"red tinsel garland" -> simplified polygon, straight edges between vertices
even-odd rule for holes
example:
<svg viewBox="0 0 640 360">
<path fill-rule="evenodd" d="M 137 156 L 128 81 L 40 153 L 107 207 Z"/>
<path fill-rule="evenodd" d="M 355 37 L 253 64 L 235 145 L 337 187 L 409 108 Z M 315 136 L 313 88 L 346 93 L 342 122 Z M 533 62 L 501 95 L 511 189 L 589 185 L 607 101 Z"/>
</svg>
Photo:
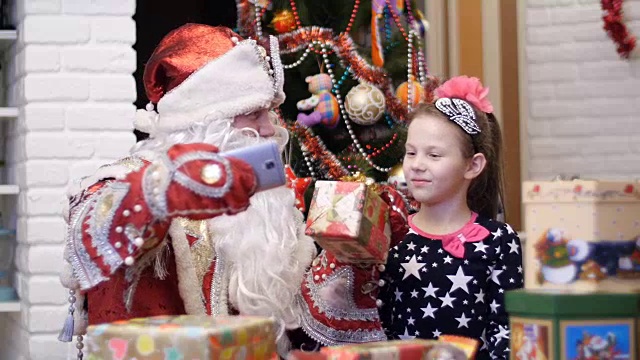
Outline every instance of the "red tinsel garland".
<svg viewBox="0 0 640 360">
<path fill-rule="evenodd" d="M 338 160 L 311 131 L 311 130 L 296 122 L 287 126 L 290 132 L 292 132 L 298 139 L 303 147 L 319 163 L 320 168 L 324 170 L 329 178 L 335 179 L 339 179 L 350 174 L 350 173 L 342 166 Z"/>
<path fill-rule="evenodd" d="M 331 29 L 314 26 L 308 26 L 310 27 L 305 27 L 283 34 L 278 35 L 281 53 L 290 53 L 302 50 L 308 47 L 308 44 L 314 41 L 319 41 L 325 43 L 329 42 L 333 37 L 333 32 Z"/>
<path fill-rule="evenodd" d="M 630 54 L 636 46 L 636 39 L 634 35 L 629 32 L 623 21 L 623 0 L 601 0 L 601 6 L 604 13 L 602 17 L 604 24 L 603 28 L 607 33 L 609 37 L 613 40 L 617 47 L 617 51 L 620 56 L 625 59 L 629 58 Z"/>
</svg>

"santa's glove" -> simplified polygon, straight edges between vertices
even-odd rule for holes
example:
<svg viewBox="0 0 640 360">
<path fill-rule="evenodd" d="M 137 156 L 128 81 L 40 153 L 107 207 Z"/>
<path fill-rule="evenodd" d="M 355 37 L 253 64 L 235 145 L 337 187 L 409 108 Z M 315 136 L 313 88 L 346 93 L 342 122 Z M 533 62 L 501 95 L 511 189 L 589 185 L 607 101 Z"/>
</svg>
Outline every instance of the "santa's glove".
<svg viewBox="0 0 640 360">
<path fill-rule="evenodd" d="M 391 229 L 391 236 L 390 247 L 394 247 L 403 240 L 409 229 L 408 222 L 408 210 L 405 202 L 402 196 L 394 187 L 385 184 L 381 193 L 381 197 L 389 206 L 389 221 Z"/>
<path fill-rule="evenodd" d="M 161 219 L 165 219 L 173 217 L 185 217 L 195 220 L 201 220 L 211 218 L 221 214 L 233 214 L 245 210 L 249 205 L 249 199 L 255 192 L 257 185 L 257 179 L 251 166 L 244 161 L 234 158 L 227 158 L 218 154 L 218 149 L 212 145 L 201 143 L 181 144 L 172 146 L 167 153 L 154 161 L 143 171 L 131 174 L 128 176 L 141 176 L 142 191 L 146 202 L 155 217 Z"/>
</svg>

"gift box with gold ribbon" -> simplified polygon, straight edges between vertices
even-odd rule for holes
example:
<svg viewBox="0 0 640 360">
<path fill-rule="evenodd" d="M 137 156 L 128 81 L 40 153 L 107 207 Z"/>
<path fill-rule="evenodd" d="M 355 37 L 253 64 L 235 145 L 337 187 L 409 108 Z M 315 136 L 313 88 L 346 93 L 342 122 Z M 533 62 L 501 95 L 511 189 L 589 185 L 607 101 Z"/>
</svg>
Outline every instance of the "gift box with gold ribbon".
<svg viewBox="0 0 640 360">
<path fill-rule="evenodd" d="M 88 327 L 86 346 L 87 360 L 108 360 L 143 359 L 150 360 L 181 359 L 234 359 L 239 358 L 255 360 L 266 360 L 277 359 L 275 339 L 276 331 L 274 321 L 264 318 L 239 316 L 217 317 L 182 315 L 184 316 L 161 316 L 146 318 L 140 318 Z"/>
</svg>

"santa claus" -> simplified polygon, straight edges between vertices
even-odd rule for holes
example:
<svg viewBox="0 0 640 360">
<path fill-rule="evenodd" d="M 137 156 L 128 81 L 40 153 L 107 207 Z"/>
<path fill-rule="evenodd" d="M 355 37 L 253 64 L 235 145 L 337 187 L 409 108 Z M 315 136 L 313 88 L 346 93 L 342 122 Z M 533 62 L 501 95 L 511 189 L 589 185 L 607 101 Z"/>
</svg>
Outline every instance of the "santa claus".
<svg viewBox="0 0 640 360">
<path fill-rule="evenodd" d="M 102 168 L 92 177 L 83 179 L 69 192 L 68 233 L 62 284 L 70 290 L 70 313 L 60 340 L 70 341 L 73 334 L 82 335 L 87 325 L 133 318 L 169 314 L 240 314 L 275 317 L 282 332 L 298 326 L 301 309 L 294 305 L 304 273 L 316 253 L 313 240 L 304 235 L 303 216 L 294 206 L 294 192 L 285 187 L 259 192 L 249 198 L 255 187 L 255 179 L 248 164 L 218 155 L 214 146 L 221 151 L 247 146 L 269 140 L 277 142 L 283 149 L 288 140 L 288 131 L 274 123 L 270 110 L 283 102 L 283 73 L 276 40 L 272 37 L 269 51 L 252 40 L 245 40 L 227 28 L 188 24 L 170 33 L 161 41 L 146 65 L 144 79 L 147 96 L 156 106 L 139 111 L 135 127 L 151 136 L 136 145 L 128 158 Z"/>
</svg>

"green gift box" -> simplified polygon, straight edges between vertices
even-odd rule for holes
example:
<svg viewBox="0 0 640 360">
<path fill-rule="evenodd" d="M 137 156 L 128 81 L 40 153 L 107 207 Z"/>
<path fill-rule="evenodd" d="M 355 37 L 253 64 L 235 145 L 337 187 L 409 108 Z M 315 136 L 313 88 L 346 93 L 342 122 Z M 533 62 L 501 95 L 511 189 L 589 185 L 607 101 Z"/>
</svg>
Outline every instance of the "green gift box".
<svg viewBox="0 0 640 360">
<path fill-rule="evenodd" d="M 638 347 L 640 343 L 640 293 L 623 293 L 583 292 L 568 290 L 539 290 L 515 290 L 506 293 L 506 309 L 510 316 L 511 332 L 511 359 L 543 359 L 547 360 L 574 359 L 622 359 L 639 360 Z"/>
</svg>

